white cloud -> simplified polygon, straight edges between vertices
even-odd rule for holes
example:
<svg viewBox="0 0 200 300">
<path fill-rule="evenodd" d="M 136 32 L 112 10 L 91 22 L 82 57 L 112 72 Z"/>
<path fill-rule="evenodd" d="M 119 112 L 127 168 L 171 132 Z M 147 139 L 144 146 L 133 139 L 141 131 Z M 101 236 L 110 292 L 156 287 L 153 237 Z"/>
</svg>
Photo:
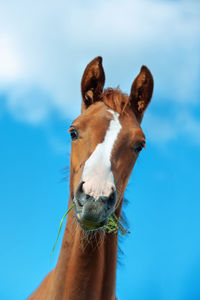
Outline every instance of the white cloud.
<svg viewBox="0 0 200 300">
<path fill-rule="evenodd" d="M 52 110 L 58 111 L 62 117 L 75 117 L 80 110 L 80 83 L 82 72 L 88 61 L 97 55 L 103 55 L 107 81 L 106 85 L 115 86 L 119 84 L 124 92 L 129 92 L 131 83 L 142 64 L 148 64 L 155 78 L 155 89 L 154 96 L 155 102 L 172 100 L 171 105 L 197 105 L 198 101 L 199 86 L 198 81 L 200 62 L 199 56 L 200 48 L 200 5 L 199 1 L 123 0 L 105 0 L 100 2 L 88 1 L 77 1 L 71 2 L 62 0 L 54 1 L 18 1 L 17 5 L 10 0 L 1 3 L 0 23 L 0 92 L 6 90 L 8 94 L 7 106 L 11 113 L 18 118 L 35 123 L 45 120 Z M 173 137 L 166 122 L 167 139 Z"/>
<path fill-rule="evenodd" d="M 188 137 L 188 139 L 193 141 L 196 145 L 200 145 L 200 121 L 187 112 L 183 112 L 183 113 L 179 115 L 177 119 L 177 123 L 178 123 L 181 135 L 184 136 Z"/>
<path fill-rule="evenodd" d="M 158 144 L 162 144 L 174 139 L 177 135 L 177 130 L 179 129 L 175 126 L 174 125 L 175 121 L 173 120 L 165 119 L 153 114 L 149 113 L 145 117 L 143 122 L 143 126 L 147 140 L 149 140 L 154 143 Z"/>
<path fill-rule="evenodd" d="M 3 35 L 2 34 L 0 41 L 0 81 L 6 83 L 11 81 L 18 80 L 19 77 L 22 72 L 22 67 L 21 60 L 13 42 L 11 41 L 9 36 Z"/>
<path fill-rule="evenodd" d="M 31 123 L 36 124 L 45 120 L 46 120 L 53 108 L 52 100 L 48 94 L 43 90 L 39 90 L 38 86 L 30 85 L 32 86 L 24 85 L 26 86 L 20 84 L 19 86 L 15 86 L 9 90 L 9 96 L 7 100 L 7 107 L 10 112 L 19 120 Z"/>
<path fill-rule="evenodd" d="M 180 137 L 184 137 L 188 141 L 192 141 L 193 144 L 200 146 L 200 121 L 191 114 L 191 112 L 185 111 L 179 112 L 172 117 L 168 118 L 162 118 L 151 113 L 148 113 L 146 117 L 144 118 L 144 122 L 143 126 L 148 140 L 149 140 L 153 143 L 158 145 L 158 144 L 162 145 L 167 143 L 170 141 Z"/>
</svg>

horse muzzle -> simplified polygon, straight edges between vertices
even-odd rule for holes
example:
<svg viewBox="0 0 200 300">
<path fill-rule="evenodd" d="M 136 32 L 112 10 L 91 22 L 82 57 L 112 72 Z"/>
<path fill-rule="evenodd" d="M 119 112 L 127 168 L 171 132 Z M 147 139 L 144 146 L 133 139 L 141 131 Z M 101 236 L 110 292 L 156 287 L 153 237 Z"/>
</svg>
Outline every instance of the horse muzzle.
<svg viewBox="0 0 200 300">
<path fill-rule="evenodd" d="M 104 196 L 94 197 L 85 193 L 83 187 L 84 181 L 80 182 L 76 190 L 73 200 L 76 206 L 75 211 L 75 215 L 77 220 L 80 225 L 84 230 L 89 231 L 97 230 L 107 224 L 108 218 L 115 210 L 117 196 L 116 198 L 116 192 L 113 187 L 112 191 L 109 196 Z"/>
</svg>

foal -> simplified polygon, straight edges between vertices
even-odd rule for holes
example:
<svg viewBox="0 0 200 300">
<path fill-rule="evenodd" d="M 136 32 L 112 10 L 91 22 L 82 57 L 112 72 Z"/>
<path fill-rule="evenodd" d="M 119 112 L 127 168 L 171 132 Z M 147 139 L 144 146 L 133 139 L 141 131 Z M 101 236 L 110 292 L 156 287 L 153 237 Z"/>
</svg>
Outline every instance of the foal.
<svg viewBox="0 0 200 300">
<path fill-rule="evenodd" d="M 124 192 L 130 175 L 139 153 L 145 146 L 145 137 L 140 125 L 145 110 L 151 100 L 153 89 L 153 78 L 147 67 L 142 66 L 139 74 L 134 81 L 131 88 L 130 96 L 125 95 L 118 89 L 110 89 L 103 90 L 105 78 L 101 57 L 97 57 L 87 65 L 83 75 L 81 85 L 82 99 L 81 114 L 72 124 L 69 130 L 72 142 L 70 176 L 70 188 L 69 207 L 75 202 L 75 209 L 68 216 L 60 254 L 55 269 L 49 273 L 35 292 L 30 296 L 29 300 L 115 300 L 116 265 L 117 259 L 117 234 L 113 233 L 108 234 L 102 228 L 107 222 L 110 215 L 115 212 L 116 216 L 120 216 Z"/>
</svg>

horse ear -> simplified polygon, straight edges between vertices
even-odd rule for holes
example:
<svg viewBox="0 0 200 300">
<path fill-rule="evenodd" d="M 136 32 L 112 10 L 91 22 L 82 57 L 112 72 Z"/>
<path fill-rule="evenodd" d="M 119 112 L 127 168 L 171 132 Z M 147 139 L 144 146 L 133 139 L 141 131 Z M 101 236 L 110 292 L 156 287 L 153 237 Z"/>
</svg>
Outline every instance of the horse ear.
<svg viewBox="0 0 200 300">
<path fill-rule="evenodd" d="M 143 115 L 151 99 L 153 91 L 153 87 L 154 83 L 153 81 L 153 77 L 150 71 L 146 66 L 142 66 L 139 74 L 134 81 L 131 88 L 131 93 L 129 99 L 130 103 L 131 101 L 132 108 L 134 112 L 139 123 L 142 121 Z"/>
<path fill-rule="evenodd" d="M 102 64 L 102 57 L 98 56 L 98 57 L 94 58 L 86 67 L 85 71 L 84 71 L 81 83 L 82 100 L 82 106 L 81 111 L 85 110 L 86 109 L 93 103 L 100 100 L 100 96 L 103 90 L 104 85 L 105 81 L 105 75 L 104 70 Z"/>
</svg>

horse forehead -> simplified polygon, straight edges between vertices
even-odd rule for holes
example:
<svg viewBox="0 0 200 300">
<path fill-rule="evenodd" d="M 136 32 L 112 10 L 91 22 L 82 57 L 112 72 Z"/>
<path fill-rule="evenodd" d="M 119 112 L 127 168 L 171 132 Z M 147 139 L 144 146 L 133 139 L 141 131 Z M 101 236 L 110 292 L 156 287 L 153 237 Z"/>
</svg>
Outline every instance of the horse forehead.
<svg viewBox="0 0 200 300">
<path fill-rule="evenodd" d="M 129 138 L 129 139 L 133 141 L 136 139 L 145 138 L 144 134 L 134 114 L 130 112 L 128 113 L 120 114 L 114 110 L 104 105 L 99 107 L 103 108 L 98 111 L 98 107 L 95 107 L 93 118 L 91 118 L 91 127 L 96 129 L 94 136 L 101 137 L 101 141 L 106 145 L 112 146 L 112 149 L 117 145 L 124 141 L 125 136 Z"/>
<path fill-rule="evenodd" d="M 99 136 L 105 135 L 106 132 L 109 126 L 110 122 L 113 118 L 113 117 L 109 111 L 109 108 L 104 104 L 99 102 L 92 105 L 74 121 L 72 125 L 76 127 L 85 131 L 91 131 L 96 134 L 94 135 L 101 135 Z M 93 133 L 92 136 L 94 136 Z"/>
<path fill-rule="evenodd" d="M 86 121 L 88 126 L 88 123 L 89 125 L 91 121 L 98 120 L 100 116 L 101 117 L 106 117 L 105 113 L 106 109 L 102 104 L 101 102 L 97 102 L 90 106 L 76 118 L 73 122 L 74 125 L 79 126 L 83 126 Z M 97 120 L 96 118 L 97 116 Z"/>
<path fill-rule="evenodd" d="M 119 129 L 118 127 L 120 123 L 120 136 L 128 132 L 132 134 L 136 131 L 143 133 L 140 126 L 137 121 L 135 115 L 130 111 L 120 114 L 106 105 L 102 102 L 97 102 L 89 107 L 89 108 L 74 121 L 73 124 L 74 125 L 81 129 L 87 130 L 91 133 L 93 138 L 98 137 L 97 140 L 102 139 L 106 136 L 107 132 L 111 130 L 112 132 Z M 113 126 L 110 128 L 111 124 Z"/>
</svg>

